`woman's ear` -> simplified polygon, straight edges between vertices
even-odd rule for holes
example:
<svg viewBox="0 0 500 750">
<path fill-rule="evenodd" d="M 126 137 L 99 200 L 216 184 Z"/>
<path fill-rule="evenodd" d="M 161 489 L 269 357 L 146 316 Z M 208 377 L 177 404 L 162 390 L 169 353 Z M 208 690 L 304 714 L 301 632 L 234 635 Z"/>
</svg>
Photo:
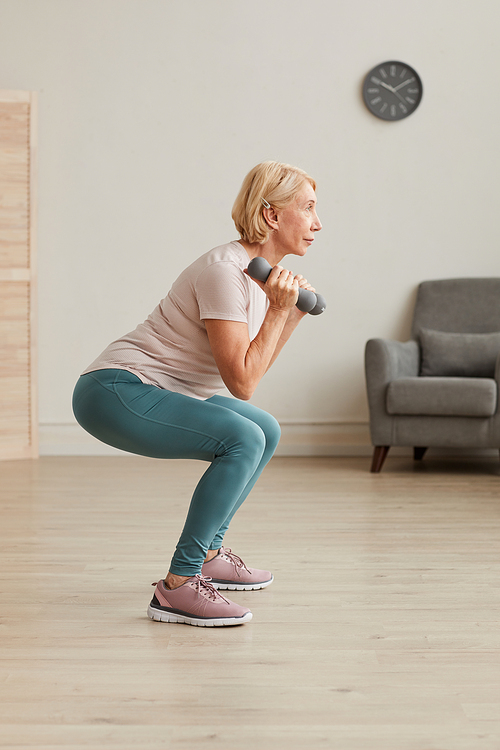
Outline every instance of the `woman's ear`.
<svg viewBox="0 0 500 750">
<path fill-rule="evenodd" d="M 276 230 L 278 227 L 278 216 L 275 209 L 271 206 L 268 208 L 264 208 L 263 213 L 264 218 L 269 227 L 273 230 Z"/>
</svg>

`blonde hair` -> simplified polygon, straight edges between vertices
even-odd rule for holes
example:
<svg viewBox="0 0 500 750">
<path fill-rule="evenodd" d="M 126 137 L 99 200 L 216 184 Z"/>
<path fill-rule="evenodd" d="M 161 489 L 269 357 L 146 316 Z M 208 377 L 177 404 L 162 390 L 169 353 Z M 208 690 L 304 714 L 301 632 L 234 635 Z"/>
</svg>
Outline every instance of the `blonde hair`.
<svg viewBox="0 0 500 750">
<path fill-rule="evenodd" d="M 271 230 L 263 214 L 266 203 L 276 209 L 282 209 L 291 202 L 300 191 L 307 180 L 316 191 L 316 182 L 305 171 L 290 165 L 273 161 L 266 161 L 253 168 L 245 178 L 232 210 L 232 217 L 236 227 L 242 239 L 252 243 L 265 243 L 268 239 Z"/>
</svg>

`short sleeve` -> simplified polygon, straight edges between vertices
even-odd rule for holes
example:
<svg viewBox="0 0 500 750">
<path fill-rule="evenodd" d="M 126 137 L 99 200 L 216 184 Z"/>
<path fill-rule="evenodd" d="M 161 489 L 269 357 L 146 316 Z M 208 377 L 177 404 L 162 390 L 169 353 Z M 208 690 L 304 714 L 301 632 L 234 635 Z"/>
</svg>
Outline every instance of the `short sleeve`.
<svg viewBox="0 0 500 750">
<path fill-rule="evenodd" d="M 218 261 L 208 266 L 201 272 L 196 281 L 195 288 L 200 314 L 200 319 L 215 319 L 248 322 L 248 311 L 249 299 L 248 290 L 242 270 L 234 262 L 226 261 Z"/>
</svg>

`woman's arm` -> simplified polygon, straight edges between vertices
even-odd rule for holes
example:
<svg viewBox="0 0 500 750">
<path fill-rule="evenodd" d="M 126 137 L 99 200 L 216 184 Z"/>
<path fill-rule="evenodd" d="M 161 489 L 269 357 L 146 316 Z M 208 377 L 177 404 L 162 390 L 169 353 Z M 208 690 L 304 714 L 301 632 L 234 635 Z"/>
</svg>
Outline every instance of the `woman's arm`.
<svg viewBox="0 0 500 750">
<path fill-rule="evenodd" d="M 294 306 L 290 312 L 288 318 L 281 334 L 270 362 L 267 369 L 268 369 L 273 365 L 284 346 L 291 336 L 293 332 L 306 314 L 300 311 Z"/>
<path fill-rule="evenodd" d="M 260 380 L 275 360 L 281 350 L 304 315 L 295 306 L 298 294 L 299 283 L 310 288 L 302 277 L 295 277 L 277 265 L 272 271 L 266 283 L 257 282 L 265 292 L 269 300 L 269 307 L 260 330 L 254 339 L 250 342 L 247 323 L 233 321 L 210 319 L 204 320 L 212 351 L 221 376 L 228 390 L 236 397 L 243 400 L 250 399 Z"/>
</svg>

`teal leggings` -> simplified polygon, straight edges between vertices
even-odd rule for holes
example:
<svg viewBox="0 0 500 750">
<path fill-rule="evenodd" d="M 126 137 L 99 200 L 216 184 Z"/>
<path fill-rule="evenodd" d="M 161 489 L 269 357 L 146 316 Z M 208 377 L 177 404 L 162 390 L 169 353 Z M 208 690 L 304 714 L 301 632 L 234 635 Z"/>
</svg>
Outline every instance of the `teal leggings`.
<svg viewBox="0 0 500 750">
<path fill-rule="evenodd" d="M 194 491 L 183 530 L 171 562 L 170 571 L 176 575 L 192 576 L 200 572 L 208 549 L 218 549 L 232 518 L 247 496 L 276 449 L 280 436 L 280 427 L 272 416 L 246 402 L 216 395 L 207 400 L 200 400 L 145 384 L 136 376 L 126 370 L 108 369 L 95 371 L 81 376 L 76 385 L 73 397 L 73 409 L 76 419 L 85 430 L 103 442 L 125 451 L 154 458 L 184 458 L 204 460 L 211 463 Z"/>
</svg>

